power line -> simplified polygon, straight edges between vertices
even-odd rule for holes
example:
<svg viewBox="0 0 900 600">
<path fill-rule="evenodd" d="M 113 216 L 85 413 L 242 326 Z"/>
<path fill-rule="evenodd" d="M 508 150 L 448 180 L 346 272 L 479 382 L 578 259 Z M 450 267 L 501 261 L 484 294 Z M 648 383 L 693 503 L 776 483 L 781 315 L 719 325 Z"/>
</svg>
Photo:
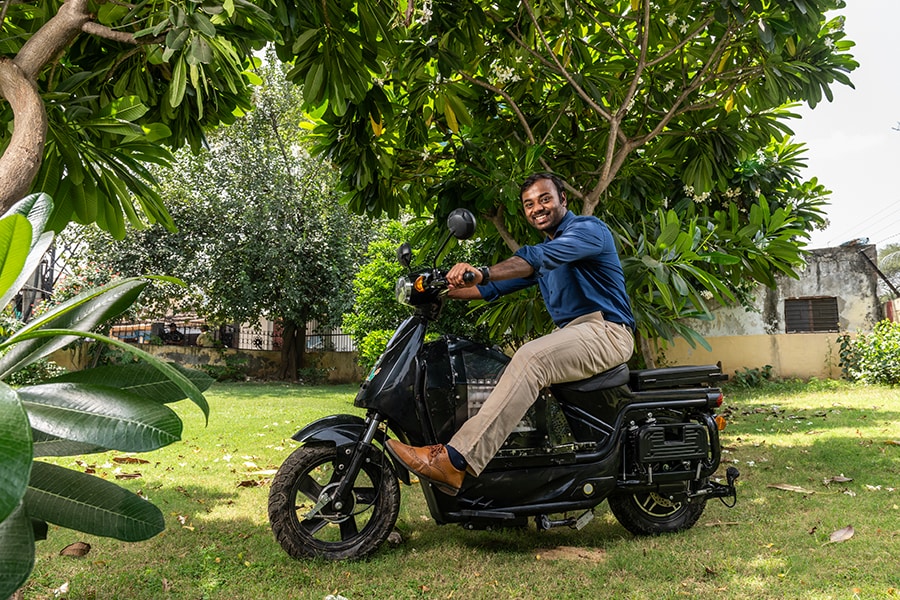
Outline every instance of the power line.
<svg viewBox="0 0 900 600">
<path fill-rule="evenodd" d="M 900 213 L 900 205 L 896 204 L 870 214 L 857 223 L 850 226 L 846 226 L 839 230 L 840 234 L 834 234 L 828 242 L 832 243 L 837 239 L 851 237 L 861 237 L 860 235 L 853 236 L 851 232 L 855 232 L 863 231 L 863 235 L 869 233 L 864 231 L 864 227 L 867 227 L 870 220 L 874 224 L 878 222 L 882 222 L 887 218 L 896 214 Z M 887 209 L 891 212 L 884 213 Z"/>
</svg>

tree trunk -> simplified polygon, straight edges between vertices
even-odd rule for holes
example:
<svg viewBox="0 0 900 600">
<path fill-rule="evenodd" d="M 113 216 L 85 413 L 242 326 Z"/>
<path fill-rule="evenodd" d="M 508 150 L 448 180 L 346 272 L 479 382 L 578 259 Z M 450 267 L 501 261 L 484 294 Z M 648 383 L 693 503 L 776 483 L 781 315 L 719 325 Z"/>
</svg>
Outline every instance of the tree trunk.
<svg viewBox="0 0 900 600">
<path fill-rule="evenodd" d="M 0 159 L 0 213 L 4 213 L 16 202 L 25 196 L 38 172 L 42 161 L 47 128 L 47 117 L 44 104 L 34 81 L 29 78 L 16 63 L 6 58 L 0 58 L 0 95 L 8 101 L 14 116 L 14 129 L 8 146 Z"/>
<path fill-rule="evenodd" d="M 304 366 L 304 352 L 306 340 L 306 329 L 305 325 L 299 325 L 295 322 L 286 318 L 283 322 L 281 358 L 281 367 L 278 375 L 280 379 L 284 380 L 297 381 L 298 377 L 299 369 Z"/>
<path fill-rule="evenodd" d="M 28 193 L 32 183 L 40 168 L 46 139 L 47 119 L 45 106 L 36 85 L 36 77 L 78 34 L 90 19 L 88 0 L 67 0 L 53 17 L 28 39 L 14 59 L 0 58 L 0 95 L 8 101 L 14 116 L 14 128 L 10 142 L 0 159 L 0 213 L 4 212 Z"/>
</svg>

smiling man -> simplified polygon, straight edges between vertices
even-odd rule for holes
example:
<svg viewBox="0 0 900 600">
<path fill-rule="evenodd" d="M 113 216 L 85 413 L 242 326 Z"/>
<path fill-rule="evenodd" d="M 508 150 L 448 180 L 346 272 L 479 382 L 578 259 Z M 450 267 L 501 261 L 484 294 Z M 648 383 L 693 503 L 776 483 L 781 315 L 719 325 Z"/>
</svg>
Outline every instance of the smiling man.
<svg viewBox="0 0 900 600">
<path fill-rule="evenodd" d="M 476 268 L 466 263 L 458 263 L 447 273 L 451 297 L 459 299 L 484 299 L 489 301 L 532 285 L 539 285 L 547 309 L 558 328 L 549 334 L 525 344 L 515 353 L 496 386 L 478 413 L 465 422 L 446 445 L 413 447 L 391 439 L 387 444 L 389 451 L 412 472 L 433 482 L 441 490 L 453 496 L 458 492 L 468 471 L 478 476 L 537 398 L 541 389 L 552 384 L 580 380 L 609 369 L 628 360 L 633 353 L 635 324 L 625 286 L 623 273 L 611 233 L 605 223 L 593 216 L 577 216 L 569 210 L 562 180 L 553 174 L 536 173 L 522 183 L 520 194 L 526 219 L 546 236 L 542 243 L 521 248 L 511 257 L 491 267 Z M 467 271 L 476 273 L 473 282 L 463 281 Z"/>
</svg>

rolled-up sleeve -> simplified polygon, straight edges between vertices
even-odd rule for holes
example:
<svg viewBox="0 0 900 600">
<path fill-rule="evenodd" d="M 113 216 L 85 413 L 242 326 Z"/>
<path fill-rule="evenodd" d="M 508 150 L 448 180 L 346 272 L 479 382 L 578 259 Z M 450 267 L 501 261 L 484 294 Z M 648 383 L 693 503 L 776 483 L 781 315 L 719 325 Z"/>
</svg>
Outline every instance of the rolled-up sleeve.
<svg viewBox="0 0 900 600">
<path fill-rule="evenodd" d="M 531 286 L 536 284 L 536 279 L 530 277 L 528 278 L 520 278 L 498 281 L 492 281 L 485 285 L 479 285 L 478 288 L 481 293 L 482 298 L 487 301 L 492 301 L 502 296 Z"/>
</svg>

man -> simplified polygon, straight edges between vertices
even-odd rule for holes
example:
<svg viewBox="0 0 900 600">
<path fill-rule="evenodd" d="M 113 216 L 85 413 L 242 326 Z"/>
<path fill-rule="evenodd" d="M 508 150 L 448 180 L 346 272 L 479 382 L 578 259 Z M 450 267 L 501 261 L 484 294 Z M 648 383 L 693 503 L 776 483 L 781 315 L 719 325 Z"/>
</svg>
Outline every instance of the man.
<svg viewBox="0 0 900 600">
<path fill-rule="evenodd" d="M 162 337 L 164 342 L 168 344 L 180 345 L 183 344 L 184 338 L 183 334 L 177 329 L 177 325 L 173 322 L 167 325 L 167 330 Z"/>
<path fill-rule="evenodd" d="M 549 313 L 559 328 L 547 335 L 527 343 L 515 353 L 496 386 L 478 413 L 464 423 L 448 444 L 417 448 L 392 440 L 387 441 L 388 450 L 411 471 L 435 484 L 440 490 L 452 495 L 458 492 L 467 471 L 478 476 L 537 398 L 541 389 L 553 384 L 583 379 L 627 361 L 634 350 L 634 320 L 625 288 L 623 273 L 610 231 L 602 221 L 592 216 L 577 216 L 567 209 L 567 200 L 562 181 L 553 174 L 536 173 L 523 182 L 520 193 L 525 216 L 529 223 L 546 235 L 542 243 L 521 248 L 510 258 L 490 267 L 477 269 L 466 263 L 455 264 L 447 274 L 452 298 L 493 300 L 500 296 L 535 284 L 539 286 Z M 474 282 L 464 282 L 466 272 L 475 272 Z"/>
<path fill-rule="evenodd" d="M 213 336 L 210 332 L 208 326 L 204 324 L 200 326 L 200 332 L 197 337 L 195 342 L 198 347 L 212 347 L 214 344 L 214 340 Z"/>
</svg>

